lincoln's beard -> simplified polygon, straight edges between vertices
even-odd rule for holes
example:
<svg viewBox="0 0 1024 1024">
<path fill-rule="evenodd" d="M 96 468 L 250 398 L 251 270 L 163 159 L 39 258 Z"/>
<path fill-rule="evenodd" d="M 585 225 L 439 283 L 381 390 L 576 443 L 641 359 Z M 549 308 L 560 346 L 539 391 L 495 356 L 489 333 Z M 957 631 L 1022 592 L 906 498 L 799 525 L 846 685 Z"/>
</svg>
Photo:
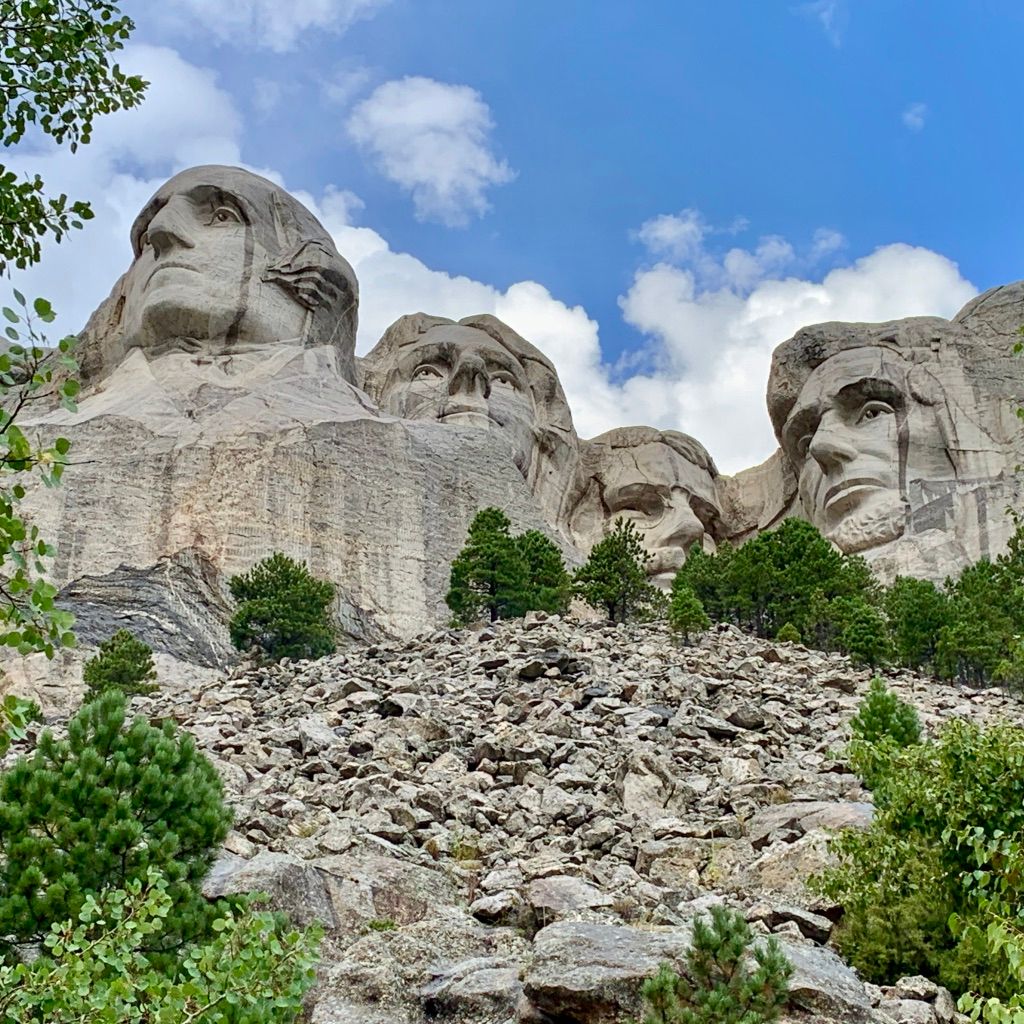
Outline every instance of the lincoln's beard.
<svg viewBox="0 0 1024 1024">
<path fill-rule="evenodd" d="M 847 554 L 855 553 L 893 541 L 904 533 L 906 522 L 907 503 L 897 491 L 889 490 L 875 496 L 861 507 L 845 515 L 833 528 L 824 530 L 825 536 Z"/>
</svg>

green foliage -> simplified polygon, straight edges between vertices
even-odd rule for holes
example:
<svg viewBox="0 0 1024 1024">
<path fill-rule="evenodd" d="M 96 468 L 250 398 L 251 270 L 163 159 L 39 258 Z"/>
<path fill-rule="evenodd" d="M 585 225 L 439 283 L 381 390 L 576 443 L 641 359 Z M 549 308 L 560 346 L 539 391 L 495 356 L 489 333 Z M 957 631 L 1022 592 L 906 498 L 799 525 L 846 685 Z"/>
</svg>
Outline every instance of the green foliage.
<svg viewBox="0 0 1024 1024">
<path fill-rule="evenodd" d="M 526 594 L 523 604 L 524 611 L 536 610 L 560 615 L 567 610 L 572 592 L 572 582 L 559 549 L 549 538 L 539 531 L 530 529 L 513 540 L 524 565 L 527 577 Z"/>
<path fill-rule="evenodd" d="M 859 598 L 839 598 L 833 603 L 836 620 L 842 624 L 839 634 L 839 648 L 847 653 L 855 664 L 877 667 L 888 662 L 892 658 L 893 648 L 887 621 L 880 611 Z"/>
<path fill-rule="evenodd" d="M 586 563 L 577 570 L 574 577 L 574 592 L 592 607 L 605 612 L 608 618 L 617 623 L 640 617 L 659 602 L 660 592 L 648 582 L 646 566 L 650 559 L 641 542 L 639 533 L 633 523 L 620 517 L 611 532 L 594 546 Z"/>
<path fill-rule="evenodd" d="M 449 590 L 446 599 L 456 625 L 467 625 L 485 618 L 491 621 L 520 616 L 532 610 L 561 614 L 566 610 L 572 594 L 571 581 L 559 548 L 540 531 L 532 530 L 513 536 L 509 518 L 499 509 L 491 507 L 478 511 L 469 527 L 467 543 L 452 563 Z"/>
<path fill-rule="evenodd" d="M 68 739 L 58 740 L 45 730 L 31 758 L 23 757 L 0 777 L 0 937 L 39 942 L 53 924 L 78 916 L 88 896 L 109 887 L 124 889 L 132 880 L 146 879 L 152 869 L 166 876 L 168 894 L 173 902 L 160 937 L 170 945 L 201 934 L 210 913 L 198 890 L 231 823 L 217 772 L 188 734 L 178 732 L 170 721 L 157 728 L 138 717 L 126 727 L 124 694 L 112 689 L 96 701 L 83 707 L 68 723 Z"/>
<path fill-rule="evenodd" d="M 491 621 L 523 615 L 529 583 L 526 564 L 522 553 L 511 533 L 511 523 L 502 510 L 491 507 L 477 512 L 469 527 L 467 543 L 452 563 L 449 591 L 445 598 L 456 624 L 465 625 L 486 617 Z"/>
<path fill-rule="evenodd" d="M 669 625 L 673 632 L 681 636 L 687 642 L 691 633 L 698 632 L 708 628 L 711 623 L 699 599 L 685 580 L 677 574 L 673 581 L 667 614 Z"/>
<path fill-rule="evenodd" d="M 57 588 L 44 579 L 45 559 L 53 555 L 55 549 L 40 536 L 38 527 L 27 524 L 18 512 L 18 504 L 26 493 L 27 481 L 35 472 L 47 487 L 56 486 L 61 479 L 71 445 L 67 438 L 59 437 L 50 445 L 33 444 L 16 422 L 29 403 L 56 398 L 71 412 L 79 384 L 68 375 L 78 367 L 71 355 L 74 339 L 64 338 L 55 349 L 48 349 L 37 324 L 53 322 L 55 314 L 46 299 L 36 299 L 30 308 L 22 294 L 13 292 L 17 309 L 2 307 L 8 345 L 0 354 L 0 570 L 0 646 L 10 647 L 22 654 L 42 652 L 51 658 L 59 647 L 74 645 L 73 616 L 56 608 Z"/>
<path fill-rule="evenodd" d="M 755 946 L 750 928 L 740 912 L 714 905 L 710 910 L 710 923 L 701 918 L 695 920 L 693 945 L 687 954 L 682 974 L 676 974 L 668 964 L 663 964 L 657 975 L 645 982 L 642 991 L 646 1006 L 644 1024 L 764 1024 L 777 1020 L 788 998 L 788 981 L 794 970 L 774 938 Z"/>
<path fill-rule="evenodd" d="M 801 643 L 802 639 L 800 632 L 791 622 L 787 622 L 777 631 L 775 639 L 780 642 Z"/>
<path fill-rule="evenodd" d="M 259 1024 L 291 1024 L 300 1013 L 303 995 L 314 982 L 320 931 L 314 928 L 303 932 L 287 928 L 277 916 L 258 910 L 255 901 L 244 901 L 234 910 L 222 907 L 212 923 L 211 936 L 201 944 L 189 944 L 179 952 L 173 969 L 155 965 L 145 950 L 165 945 L 175 904 L 167 881 L 151 872 L 145 879 L 132 879 L 125 887 L 86 897 L 75 918 L 55 923 L 44 938 L 42 955 L 31 963 L 0 966 L 0 1024 Z"/>
<path fill-rule="evenodd" d="M 117 3 L 106 0 L 8 0 L 0 5 L 0 47 L 5 58 L 0 63 L 0 90 L 4 105 L 0 142 L 6 147 L 19 143 L 28 132 L 41 132 L 60 144 L 68 143 L 72 152 L 90 141 L 95 117 L 140 103 L 146 83 L 136 76 L 126 76 L 110 58 L 123 46 L 134 26 L 129 18 L 120 14 Z M 20 269 L 39 260 L 41 239 L 50 232 L 58 240 L 93 215 L 88 203 L 44 196 L 44 183 L 38 175 L 20 181 L 16 173 L 0 165 L 0 273 L 7 271 L 11 263 Z"/>
<path fill-rule="evenodd" d="M 305 563 L 298 562 L 278 551 L 243 574 L 232 577 L 229 582 L 231 592 L 238 605 L 229 625 L 230 637 L 236 648 L 244 651 L 255 647 L 270 660 L 279 661 L 284 658 L 317 658 L 332 653 L 336 646 L 336 630 L 330 618 L 329 608 L 335 597 L 335 585 L 311 575 Z"/>
<path fill-rule="evenodd" d="M 891 750 L 919 743 L 921 735 L 921 724 L 915 709 L 890 691 L 879 677 L 875 677 L 870 684 L 869 691 L 851 722 L 852 740 L 849 749 L 850 764 L 870 789 L 878 784 L 881 775 L 887 768 Z"/>
<path fill-rule="evenodd" d="M 0 757 L 7 753 L 12 742 L 25 738 L 30 722 L 41 720 L 41 711 L 36 703 L 7 693 L 0 701 Z"/>
<path fill-rule="evenodd" d="M 885 609 L 891 630 L 896 656 L 901 664 L 911 667 L 934 666 L 938 637 L 951 620 L 948 597 L 931 582 L 907 577 L 897 577 L 887 591 L 885 597 Z"/>
<path fill-rule="evenodd" d="M 84 664 L 83 676 L 87 689 L 84 700 L 87 704 L 109 689 L 117 689 L 127 697 L 151 694 L 158 688 L 155 684 L 156 672 L 150 647 L 137 639 L 127 630 L 119 630 L 112 637 L 100 644 L 99 653 Z"/>
<path fill-rule="evenodd" d="M 838 863 L 818 880 L 818 888 L 844 907 L 844 917 L 834 936 L 842 952 L 869 980 L 886 984 L 905 974 L 925 974 L 954 991 L 980 992 L 1003 1001 L 1024 990 L 1024 856 L 1020 851 L 1024 827 L 1024 731 L 1004 724 L 985 729 L 969 721 L 953 720 L 933 742 L 897 745 L 893 735 L 913 736 L 913 725 L 904 714 L 888 715 L 879 697 L 877 718 L 891 723 L 886 727 L 860 722 L 861 742 L 875 736 L 874 819 L 868 830 L 843 832 L 832 842 Z"/>
</svg>

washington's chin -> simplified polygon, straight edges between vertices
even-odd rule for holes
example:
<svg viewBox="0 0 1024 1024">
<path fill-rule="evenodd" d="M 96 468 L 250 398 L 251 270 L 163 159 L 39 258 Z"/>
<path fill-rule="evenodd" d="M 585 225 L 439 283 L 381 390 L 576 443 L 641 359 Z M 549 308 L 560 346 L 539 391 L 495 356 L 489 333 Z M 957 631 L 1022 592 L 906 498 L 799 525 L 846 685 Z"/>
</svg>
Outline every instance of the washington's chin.
<svg viewBox="0 0 1024 1024">
<path fill-rule="evenodd" d="M 875 488 L 861 501 L 839 516 L 832 511 L 825 524 L 818 523 L 824 535 L 847 555 L 883 545 L 899 538 L 904 533 L 906 525 L 907 503 L 896 490 L 884 490 Z"/>
</svg>

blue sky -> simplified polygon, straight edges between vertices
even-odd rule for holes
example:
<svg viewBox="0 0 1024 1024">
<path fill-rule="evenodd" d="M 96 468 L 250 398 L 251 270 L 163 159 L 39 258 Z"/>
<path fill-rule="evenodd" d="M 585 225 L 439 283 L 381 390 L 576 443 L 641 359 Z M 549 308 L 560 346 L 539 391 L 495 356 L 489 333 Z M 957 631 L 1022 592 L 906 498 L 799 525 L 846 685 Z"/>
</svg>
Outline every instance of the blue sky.
<svg viewBox="0 0 1024 1024">
<path fill-rule="evenodd" d="M 361 352 L 400 314 L 417 310 L 454 317 L 495 311 L 555 359 L 583 435 L 634 421 L 686 430 L 705 442 L 724 470 L 736 470 L 767 456 L 773 446 L 762 395 L 771 348 L 805 322 L 952 313 L 976 291 L 1020 277 L 1021 161 L 1019 68 L 1024 12 L 1012 1 L 866 0 L 668 2 L 664 0 L 290 0 L 166 0 L 161 4 L 126 2 L 138 28 L 124 62 L 154 82 L 142 110 L 118 115 L 75 160 L 41 146 L 18 157 L 69 191 L 94 198 L 98 220 L 27 276 L 25 286 L 50 296 L 76 330 L 128 263 L 127 224 L 149 193 L 170 173 L 194 162 L 236 162 L 273 176 L 316 209 L 356 268 L 363 290 Z"/>
</svg>

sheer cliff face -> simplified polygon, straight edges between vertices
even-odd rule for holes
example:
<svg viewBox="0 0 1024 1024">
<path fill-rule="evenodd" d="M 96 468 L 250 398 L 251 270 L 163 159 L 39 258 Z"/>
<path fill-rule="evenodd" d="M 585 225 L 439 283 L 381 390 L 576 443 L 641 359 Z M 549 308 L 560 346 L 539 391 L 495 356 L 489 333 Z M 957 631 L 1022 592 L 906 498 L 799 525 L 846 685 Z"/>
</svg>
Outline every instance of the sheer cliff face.
<svg viewBox="0 0 1024 1024">
<path fill-rule="evenodd" d="M 304 560 L 339 587 L 337 616 L 353 635 L 408 634 L 445 623 L 448 569 L 475 511 L 491 504 L 505 509 L 517 529 L 542 528 L 576 561 L 623 516 L 633 519 L 652 553 L 651 572 L 665 584 L 693 546 L 740 541 L 792 514 L 808 518 L 845 551 L 864 553 L 884 574 L 909 573 L 940 579 L 980 556 L 998 554 L 1011 529 L 1003 509 L 1020 498 L 1015 465 L 1024 460 L 1013 402 L 1024 392 L 1024 365 L 1009 352 L 1024 312 L 1024 286 L 1012 285 L 978 297 L 954 319 L 916 318 L 889 324 L 826 324 L 804 329 L 776 350 L 767 401 L 781 448 L 766 464 L 727 479 L 697 440 L 648 427 L 617 428 L 587 443 L 578 439 L 556 370 L 545 356 L 507 325 L 487 314 L 454 321 L 421 313 L 399 318 L 364 361 L 353 358 L 359 289 L 352 269 L 313 215 L 273 183 L 236 168 L 200 167 L 172 177 L 141 211 L 132 230 L 133 262 L 85 328 L 78 345 L 84 389 L 78 413 L 50 412 L 36 420 L 40 430 L 70 437 L 74 462 L 61 489 L 28 495 L 28 508 L 49 536 L 62 540 L 54 574 L 80 618 L 85 642 L 102 637 L 125 619 L 156 648 L 214 664 L 225 657 L 226 579 L 277 549 Z"/>
</svg>

